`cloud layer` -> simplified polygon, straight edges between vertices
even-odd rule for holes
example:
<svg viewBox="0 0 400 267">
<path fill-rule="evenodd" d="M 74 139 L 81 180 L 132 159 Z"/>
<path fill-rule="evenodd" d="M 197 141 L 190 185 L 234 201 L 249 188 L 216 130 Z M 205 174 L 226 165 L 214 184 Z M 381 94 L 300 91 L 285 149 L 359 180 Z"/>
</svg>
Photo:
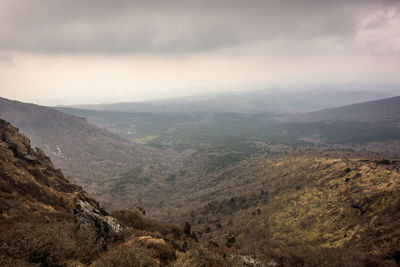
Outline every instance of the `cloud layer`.
<svg viewBox="0 0 400 267">
<path fill-rule="evenodd" d="M 174 0 L 0 0 L 0 96 L 48 104 L 129 101 L 186 95 L 194 95 L 232 91 L 291 86 L 298 88 L 324 84 L 324 87 L 351 83 L 400 85 L 400 0 Z"/>
<path fill-rule="evenodd" d="M 361 48 L 379 52 L 399 53 L 399 1 L 367 0 L 362 1 L 354 0 L 319 1 L 315 0 L 279 1 L 249 0 L 222 0 L 218 1 L 176 0 L 167 1 L 89 0 L 82 1 L 48 0 L 33 1 L 27 0 L 3 0 L 0 4 L 0 49 L 5 50 L 47 54 L 67 53 L 80 54 L 117 54 L 162 53 L 170 54 L 207 52 L 260 43 L 281 42 L 283 47 L 295 47 L 326 39 L 332 40 L 331 44 L 326 44 L 328 50 L 332 44 L 346 49 Z"/>
</svg>

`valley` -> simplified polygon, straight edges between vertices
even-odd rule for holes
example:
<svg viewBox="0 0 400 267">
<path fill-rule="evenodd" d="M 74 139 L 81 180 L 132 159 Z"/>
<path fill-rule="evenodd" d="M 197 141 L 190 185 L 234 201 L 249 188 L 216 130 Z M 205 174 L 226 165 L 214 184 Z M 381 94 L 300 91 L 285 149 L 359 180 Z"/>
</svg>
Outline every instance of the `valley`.
<svg viewBox="0 0 400 267">
<path fill-rule="evenodd" d="M 333 262 L 356 257 L 360 260 L 378 264 L 390 264 L 397 261 L 399 226 L 396 221 L 400 192 L 400 130 L 397 123 L 399 97 L 375 101 L 377 105 L 385 105 L 384 114 L 371 107 L 375 102 L 353 106 L 361 115 L 371 109 L 376 118 L 368 121 L 354 114 L 352 106 L 333 109 L 335 115 L 329 115 L 329 109 L 320 112 L 324 117 L 317 112 L 288 115 L 273 113 L 250 114 L 246 113 L 160 113 L 89 110 L 61 107 L 54 109 L 3 100 L 0 115 L 16 123 L 23 133 L 32 137 L 33 144 L 50 144 L 54 147 L 69 147 L 67 157 L 62 157 L 53 150 L 45 151 L 71 180 L 80 184 L 108 210 L 132 209 L 138 205 L 146 209 L 148 216 L 169 223 L 181 225 L 188 221 L 199 243 L 216 251 L 227 248 L 243 255 L 252 255 L 265 262 L 275 258 L 289 266 L 294 262 L 307 260 L 312 266 L 323 257 Z M 47 118 L 46 125 L 40 126 L 41 113 L 56 114 L 57 122 Z M 20 111 L 5 113 L 18 106 Z M 39 110 L 35 113 L 26 111 L 32 108 Z M 80 142 L 78 146 L 73 146 L 74 139 Z M 46 131 L 52 131 L 52 136 L 46 135 Z M 23 121 L 36 121 L 28 125 Z"/>
</svg>

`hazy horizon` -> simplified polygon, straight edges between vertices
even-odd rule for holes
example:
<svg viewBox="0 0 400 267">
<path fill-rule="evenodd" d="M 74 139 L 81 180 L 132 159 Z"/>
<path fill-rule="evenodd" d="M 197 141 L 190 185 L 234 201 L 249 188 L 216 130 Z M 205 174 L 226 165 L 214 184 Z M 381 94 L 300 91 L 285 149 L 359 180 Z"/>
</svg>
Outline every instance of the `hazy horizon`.
<svg viewBox="0 0 400 267">
<path fill-rule="evenodd" d="M 363 90 L 362 85 L 367 89 L 396 91 L 400 86 L 400 1 L 386 0 L 372 1 L 315 1 L 311 0 L 291 1 L 225 1 L 132 1 L 52 1 L 4 0 L 0 5 L 0 96 L 17 100 L 48 105 L 82 104 L 143 101 L 188 96 L 200 96 L 278 88 L 297 91 L 319 88 L 336 88 L 342 90 Z"/>
</svg>

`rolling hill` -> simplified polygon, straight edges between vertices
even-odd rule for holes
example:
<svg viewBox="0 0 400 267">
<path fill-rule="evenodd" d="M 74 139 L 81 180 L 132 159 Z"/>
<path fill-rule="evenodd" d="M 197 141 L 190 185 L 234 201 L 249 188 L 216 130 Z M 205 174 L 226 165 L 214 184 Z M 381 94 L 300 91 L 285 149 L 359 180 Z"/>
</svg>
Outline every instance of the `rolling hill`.
<svg viewBox="0 0 400 267">
<path fill-rule="evenodd" d="M 249 142 L 263 143 L 267 145 L 282 144 L 295 149 L 299 147 L 312 148 L 316 145 L 323 146 L 344 146 L 348 149 L 352 149 L 356 146 L 363 151 L 363 145 L 375 153 L 379 153 L 383 150 L 388 150 L 397 155 L 400 135 L 398 106 L 398 98 L 391 98 L 381 100 L 308 113 L 294 115 L 266 113 L 253 114 L 239 113 L 221 113 L 213 114 L 126 112 L 101 110 L 90 110 L 67 108 L 56 108 L 64 112 L 84 117 L 92 123 L 130 140 L 144 143 L 159 148 L 170 148 L 177 151 L 182 151 L 190 149 L 205 150 L 212 148 L 242 145 L 249 148 Z M 374 143 L 379 143 L 381 146 L 370 146 Z M 252 150 L 257 153 L 257 149 L 248 148 Z"/>
<path fill-rule="evenodd" d="M 68 106 L 72 108 L 94 110 L 128 112 L 174 113 L 198 113 L 202 114 L 219 113 L 256 113 L 271 112 L 276 113 L 299 112 L 305 112 L 347 105 L 360 102 L 378 99 L 393 96 L 393 92 L 355 91 L 345 91 L 329 88 L 323 88 L 316 90 L 292 91 L 290 90 L 269 88 L 271 89 L 236 93 L 230 93 L 219 95 L 198 96 L 174 98 L 170 99 L 139 102 L 128 102 L 104 104 L 80 105 Z"/>
<path fill-rule="evenodd" d="M 303 122 L 328 121 L 348 121 L 371 122 L 392 123 L 390 124 L 400 125 L 400 96 L 388 98 L 360 103 L 351 105 L 327 109 L 304 114 L 295 115 L 288 120 L 292 121 Z"/>
</svg>

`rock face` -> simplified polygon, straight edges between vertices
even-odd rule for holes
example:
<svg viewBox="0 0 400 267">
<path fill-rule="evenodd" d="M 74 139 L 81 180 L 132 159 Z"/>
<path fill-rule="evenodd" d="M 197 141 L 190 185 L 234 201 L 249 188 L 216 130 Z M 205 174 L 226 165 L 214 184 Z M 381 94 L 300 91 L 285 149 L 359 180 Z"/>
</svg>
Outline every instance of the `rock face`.
<svg viewBox="0 0 400 267">
<path fill-rule="evenodd" d="M 2 226 L 23 221 L 47 221 L 63 219 L 75 222 L 82 229 L 93 232 L 97 238 L 107 243 L 117 238 L 119 233 L 124 229 L 115 218 L 108 216 L 107 212 L 100 208 L 98 203 L 93 199 L 79 186 L 70 183 L 59 169 L 55 169 L 51 161 L 39 148 L 33 149 L 30 145 L 30 140 L 18 132 L 18 130 L 6 121 L 0 119 L 0 231 Z"/>
<path fill-rule="evenodd" d="M 108 216 L 106 212 L 98 207 L 96 204 L 89 201 L 78 200 L 76 206 L 74 213 L 75 219 L 78 225 L 83 229 L 89 231 L 94 232 L 107 243 L 114 240 L 125 228 L 119 224 L 115 218 Z"/>
</svg>

